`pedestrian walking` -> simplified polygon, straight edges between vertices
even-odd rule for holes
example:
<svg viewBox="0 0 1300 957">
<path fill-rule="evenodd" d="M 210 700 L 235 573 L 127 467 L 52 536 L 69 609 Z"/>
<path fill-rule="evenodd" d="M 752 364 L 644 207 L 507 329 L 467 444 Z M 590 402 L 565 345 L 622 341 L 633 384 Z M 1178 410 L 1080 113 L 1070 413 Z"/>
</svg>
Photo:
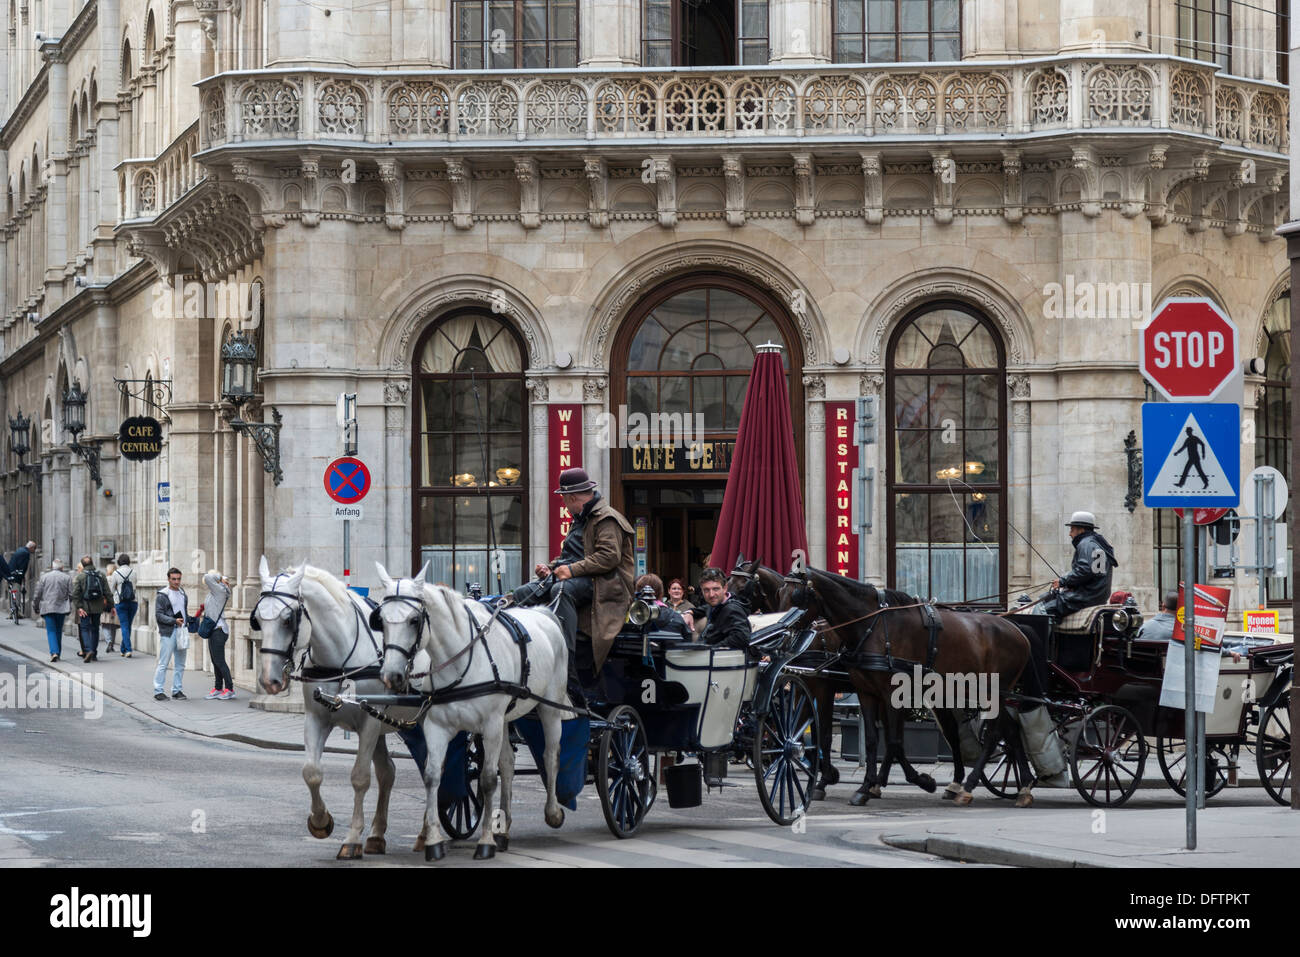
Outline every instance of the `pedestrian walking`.
<svg viewBox="0 0 1300 957">
<path fill-rule="evenodd" d="M 116 562 L 110 562 L 103 571 L 109 584 L 108 599 L 104 613 L 101 619 L 100 627 L 105 646 L 106 653 L 113 653 L 118 629 L 115 608 L 115 598 L 112 591 L 111 580 L 117 567 Z"/>
<path fill-rule="evenodd" d="M 64 624 L 71 607 L 72 580 L 62 561 L 56 558 L 51 564 L 51 568 L 38 581 L 33 594 L 33 613 L 43 616 L 52 663 L 60 660 Z"/>
<path fill-rule="evenodd" d="M 230 580 L 214 569 L 209 571 L 203 578 L 207 593 L 199 609 L 200 620 L 199 634 L 207 637 L 209 654 L 215 675 L 215 684 L 205 698 L 209 699 L 232 700 L 235 696 L 231 674 L 225 658 L 225 648 L 229 635 L 229 626 L 224 614 L 232 594 Z"/>
<path fill-rule="evenodd" d="M 97 654 L 101 616 L 109 604 L 110 594 L 107 579 L 102 572 L 95 568 L 93 556 L 87 555 L 81 559 L 81 568 L 73 582 L 71 597 L 77 614 L 80 640 L 82 645 L 81 655 L 86 663 L 97 661 Z"/>
<path fill-rule="evenodd" d="M 136 597 L 135 570 L 127 553 L 120 553 L 117 559 L 117 567 L 109 578 L 114 598 L 114 606 L 118 624 L 121 630 L 121 653 L 124 658 L 132 658 L 131 632 L 134 619 L 138 611 L 138 601 Z"/>
<path fill-rule="evenodd" d="M 155 618 L 160 634 L 158 662 L 154 680 L 155 701 L 163 701 L 168 698 L 163 689 L 168 666 L 173 663 L 172 699 L 185 700 L 182 683 L 188 646 L 188 632 L 185 627 L 188 616 L 188 597 L 181 585 L 182 572 L 173 566 L 167 572 L 168 588 L 158 590 L 155 600 Z"/>
</svg>

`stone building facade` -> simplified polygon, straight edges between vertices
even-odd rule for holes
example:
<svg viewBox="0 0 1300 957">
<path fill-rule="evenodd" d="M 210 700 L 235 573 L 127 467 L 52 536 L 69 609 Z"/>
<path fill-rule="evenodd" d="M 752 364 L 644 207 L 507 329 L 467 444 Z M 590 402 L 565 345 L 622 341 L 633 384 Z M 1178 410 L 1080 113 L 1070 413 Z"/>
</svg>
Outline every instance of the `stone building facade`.
<svg viewBox="0 0 1300 957">
<path fill-rule="evenodd" d="M 240 610 L 256 598 L 258 557 L 342 570 L 342 535 L 321 477 L 338 450 L 337 395 L 357 393 L 360 449 L 374 482 L 352 534 L 353 582 L 374 585 L 374 560 L 404 571 L 430 560 L 436 579 L 490 586 L 554 555 L 553 467 L 561 442 L 646 533 L 647 565 L 668 577 L 696 574 L 708 552 L 748 368 L 762 339 L 784 346 L 812 563 L 843 565 L 842 520 L 826 463 L 839 438 L 826 410 L 874 394 L 881 410 L 866 455 L 871 491 L 862 575 L 929 595 L 967 600 L 1042 584 L 1066 558 L 1063 520 L 1074 508 L 1094 511 L 1122 561 L 1115 580 L 1148 606 L 1171 583 L 1175 528 L 1132 501 L 1126 435 L 1140 428 L 1137 326 L 1166 295 L 1209 296 L 1240 326 L 1244 355 L 1272 356 L 1271 372 L 1245 381 L 1245 418 L 1257 421 L 1242 467 L 1289 458 L 1283 379 L 1290 282 L 1278 225 L 1287 220 L 1288 93 L 1277 38 L 1286 18 L 1212 0 L 1010 0 L 636 0 L 311 4 L 274 0 L 91 0 L 87 4 L 11 0 L 3 76 L 5 207 L 0 406 L 34 419 L 26 471 L 7 444 L 0 456 L 5 548 L 30 534 L 48 557 L 98 553 L 101 541 L 140 556 L 146 594 L 171 561 L 193 582 L 209 566 L 236 578 Z M 221 344 L 239 331 L 258 347 L 259 399 L 239 416 L 279 423 L 279 481 L 221 401 Z M 702 414 L 708 461 L 606 446 L 606 418 L 620 410 Z M 123 460 L 115 436 L 123 417 L 149 412 L 165 420 L 166 452 L 151 464 Z M 83 445 L 98 441 L 99 486 L 63 431 L 61 399 L 73 380 L 89 394 Z M 256 647 L 236 621 L 236 672 L 247 681 Z M 169 529 L 160 524 L 156 484 L 172 486 Z M 1254 606 L 1254 580 L 1238 578 L 1239 607 Z M 1273 579 L 1269 599 L 1289 598 L 1290 579 Z"/>
</svg>

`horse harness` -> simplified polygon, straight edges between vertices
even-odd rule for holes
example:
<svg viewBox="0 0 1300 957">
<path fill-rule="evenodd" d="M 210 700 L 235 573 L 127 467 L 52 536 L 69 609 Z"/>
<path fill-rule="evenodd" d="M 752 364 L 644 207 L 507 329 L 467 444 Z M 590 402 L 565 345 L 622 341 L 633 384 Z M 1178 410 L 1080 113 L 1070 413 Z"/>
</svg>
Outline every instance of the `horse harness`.
<svg viewBox="0 0 1300 957">
<path fill-rule="evenodd" d="M 256 610 L 263 600 L 272 599 L 290 609 L 292 620 L 292 639 L 285 650 L 262 647 L 259 652 L 286 659 L 286 664 L 291 666 L 295 648 L 300 636 L 301 624 L 304 617 L 310 624 L 311 620 L 300 595 L 279 591 L 276 587 L 282 574 L 276 576 L 270 589 L 262 591 L 250 612 L 250 628 L 259 632 L 263 629 Z M 310 646 L 297 665 L 297 670 L 288 672 L 287 678 L 305 683 L 335 682 L 348 679 L 363 680 L 380 677 L 382 657 L 371 633 L 370 640 L 376 654 L 376 662 L 349 670 L 342 667 L 330 667 L 308 664 L 311 658 Z M 352 647 L 343 659 L 344 664 L 351 659 L 359 644 L 361 617 L 360 612 L 353 603 L 352 608 L 357 624 Z"/>
<path fill-rule="evenodd" d="M 850 666 L 865 671 L 912 673 L 919 666 L 924 674 L 933 672 L 938 650 L 938 638 L 943 626 L 933 604 L 926 602 L 891 606 L 879 591 L 878 609 L 858 619 L 832 626 L 826 630 L 833 630 L 858 621 L 870 619 L 870 624 L 852 648 L 840 652 L 816 669 L 821 671 L 837 660 L 842 660 Z M 887 613 L 918 608 L 929 637 L 925 663 L 895 657 L 892 652 L 891 643 L 888 633 Z M 882 628 L 884 647 L 884 653 L 868 653 L 861 650 L 870 639 L 878 620 L 884 622 Z M 785 581 L 815 593 L 815 589 L 809 579 L 785 576 Z"/>
</svg>

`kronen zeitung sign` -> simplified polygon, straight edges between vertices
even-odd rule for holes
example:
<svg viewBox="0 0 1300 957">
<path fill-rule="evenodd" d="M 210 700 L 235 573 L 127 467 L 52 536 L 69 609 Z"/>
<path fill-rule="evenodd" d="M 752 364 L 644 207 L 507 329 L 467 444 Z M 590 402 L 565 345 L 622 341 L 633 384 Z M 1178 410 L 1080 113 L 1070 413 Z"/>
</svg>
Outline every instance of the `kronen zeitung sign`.
<svg viewBox="0 0 1300 957">
<path fill-rule="evenodd" d="M 154 459 L 160 455 L 163 441 L 162 426 L 159 421 L 150 417 L 134 416 L 124 420 L 120 426 L 118 440 L 120 452 L 124 458 L 134 461 L 146 461 Z"/>
</svg>

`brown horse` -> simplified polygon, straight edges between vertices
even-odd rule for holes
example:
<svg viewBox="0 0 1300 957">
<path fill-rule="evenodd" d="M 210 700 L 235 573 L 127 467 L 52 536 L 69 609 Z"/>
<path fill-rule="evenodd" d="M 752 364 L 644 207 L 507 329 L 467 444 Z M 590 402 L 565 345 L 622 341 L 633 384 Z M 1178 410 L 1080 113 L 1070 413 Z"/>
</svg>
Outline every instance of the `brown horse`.
<svg viewBox="0 0 1300 957">
<path fill-rule="evenodd" d="M 902 749 L 902 715 L 880 707 L 876 699 L 859 697 L 866 719 L 862 725 L 864 733 L 862 762 L 866 770 L 864 783 L 849 801 L 854 806 L 862 806 L 873 797 L 880 797 L 896 754 L 908 781 L 931 793 L 938 787 L 931 776 L 916 772 L 906 759 Z M 755 560 L 748 563 L 741 554 L 727 584 L 728 591 L 745 602 L 753 613 L 786 611 L 791 605 L 781 597 L 785 581 L 779 573 Z M 819 748 L 822 759 L 818 778 L 810 792 L 811 800 L 825 800 L 826 788 L 840 782 L 839 773 L 833 764 L 831 744 L 833 721 L 822 721 Z M 820 714 L 832 715 L 835 695 L 853 686 L 835 678 L 805 675 L 804 680 L 815 699 Z M 821 633 L 809 649 L 835 656 L 841 649 L 841 639 L 835 631 Z M 893 747 L 887 742 L 884 762 L 878 774 L 876 759 L 878 738 L 876 727 L 877 718 L 892 738 Z"/>
<path fill-rule="evenodd" d="M 899 591 L 878 588 L 818 569 L 809 568 L 787 577 L 781 595 L 782 602 L 807 608 L 828 622 L 828 630 L 837 632 L 845 664 L 861 700 L 872 700 L 883 714 L 893 713 L 901 727 L 901 712 L 890 706 L 894 672 L 912 673 L 918 663 L 928 672 L 966 677 L 997 676 L 1000 696 L 1016 687 L 1031 658 L 1029 641 L 1016 625 L 996 616 L 932 606 L 939 627 L 933 648 L 922 601 Z M 954 754 L 954 779 L 943 796 L 954 797 L 959 805 L 971 803 L 971 794 L 1000 739 L 1004 739 L 1026 782 L 1032 780 L 1017 726 L 1007 710 L 999 708 L 996 724 L 986 738 L 982 753 L 962 785 L 963 767 L 955 713 L 947 708 L 935 708 L 936 719 Z M 895 745 L 901 759 L 901 730 L 897 737 L 887 733 L 886 763 Z M 1026 787 L 1017 802 L 1018 807 L 1032 803 Z"/>
</svg>

